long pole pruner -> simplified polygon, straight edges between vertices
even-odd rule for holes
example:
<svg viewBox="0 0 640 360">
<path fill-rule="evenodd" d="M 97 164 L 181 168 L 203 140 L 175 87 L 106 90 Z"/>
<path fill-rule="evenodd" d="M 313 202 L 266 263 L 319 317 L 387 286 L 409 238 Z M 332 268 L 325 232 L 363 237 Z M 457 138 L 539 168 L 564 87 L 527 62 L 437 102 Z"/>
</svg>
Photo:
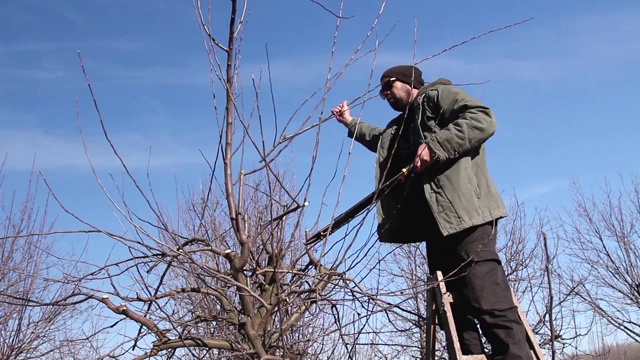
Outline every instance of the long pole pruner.
<svg viewBox="0 0 640 360">
<path fill-rule="evenodd" d="M 324 239 L 351 221 L 358 216 L 370 206 L 376 203 L 394 187 L 397 183 L 401 182 L 414 171 L 414 165 L 412 164 L 404 168 L 397 174 L 350 208 L 333 219 L 333 221 L 306 239 L 305 245 L 313 245 Z"/>
</svg>

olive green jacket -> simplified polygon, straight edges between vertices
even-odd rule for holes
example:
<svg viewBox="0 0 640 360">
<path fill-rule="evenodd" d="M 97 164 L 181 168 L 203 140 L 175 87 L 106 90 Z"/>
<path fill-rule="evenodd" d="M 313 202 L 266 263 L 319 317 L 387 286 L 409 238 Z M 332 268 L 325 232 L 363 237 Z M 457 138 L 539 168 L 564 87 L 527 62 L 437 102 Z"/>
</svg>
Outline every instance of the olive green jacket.
<svg viewBox="0 0 640 360">
<path fill-rule="evenodd" d="M 496 131 L 496 119 L 489 108 L 444 78 L 421 88 L 412 105 L 413 110 L 407 113 L 416 114 L 408 117 L 403 114 L 395 118 L 384 128 L 373 126 L 355 117 L 348 128 L 348 135 L 370 150 L 377 153 L 376 166 L 376 183 L 381 184 L 384 179 L 396 175 L 385 173 L 395 151 L 392 145 L 393 135 L 399 130 L 399 126 L 410 126 L 410 139 L 416 150 L 421 143 L 426 143 L 432 151 L 436 161 L 418 175 L 421 179 L 428 204 L 442 234 L 446 236 L 473 226 L 485 223 L 509 215 L 488 169 L 484 143 Z M 378 233 L 381 242 L 403 243 L 423 241 L 433 229 L 424 229 L 424 224 L 408 223 L 400 216 L 394 216 L 399 205 L 398 192 L 391 191 L 377 203 Z M 393 231 L 381 231 L 385 229 L 404 229 L 401 235 Z"/>
</svg>

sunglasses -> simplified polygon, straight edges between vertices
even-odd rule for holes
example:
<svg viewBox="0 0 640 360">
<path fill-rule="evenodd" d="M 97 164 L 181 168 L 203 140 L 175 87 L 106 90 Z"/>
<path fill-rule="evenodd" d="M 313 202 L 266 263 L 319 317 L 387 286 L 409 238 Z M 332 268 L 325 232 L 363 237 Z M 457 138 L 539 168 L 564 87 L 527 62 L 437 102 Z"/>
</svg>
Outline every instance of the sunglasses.
<svg viewBox="0 0 640 360">
<path fill-rule="evenodd" d="M 395 78 L 390 78 L 381 84 L 381 88 L 379 94 L 382 99 L 386 100 L 386 92 L 390 91 L 392 88 L 394 82 L 398 80 Z"/>
</svg>

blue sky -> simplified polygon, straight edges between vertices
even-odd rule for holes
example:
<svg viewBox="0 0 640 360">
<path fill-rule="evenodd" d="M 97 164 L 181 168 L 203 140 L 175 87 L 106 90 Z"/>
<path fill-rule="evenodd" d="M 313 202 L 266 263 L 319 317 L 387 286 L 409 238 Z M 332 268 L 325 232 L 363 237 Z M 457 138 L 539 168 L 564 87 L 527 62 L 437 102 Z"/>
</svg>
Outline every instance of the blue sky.
<svg viewBox="0 0 640 360">
<path fill-rule="evenodd" d="M 103 141 L 76 52 L 81 52 L 112 138 L 131 168 L 143 176 L 149 164 L 156 191 L 169 205 L 175 204 L 175 190 L 197 185 L 208 171 L 199 151 L 213 159 L 216 148 L 216 126 L 212 101 L 209 65 L 191 1 L 31 1 L 2 1 L 0 11 L 0 153 L 8 155 L 5 167 L 6 187 L 21 189 L 34 161 L 66 204 L 93 220 L 112 224 L 113 220 L 88 166 L 79 136 L 76 115 L 76 97 L 92 160 L 99 170 L 122 180 L 122 171 Z M 465 89 L 492 107 L 498 118 L 498 131 L 488 145 L 491 172 L 506 198 L 515 193 L 532 207 L 558 208 L 569 201 L 570 182 L 576 179 L 592 190 L 606 178 L 638 172 L 640 121 L 632 106 L 636 101 L 640 54 L 640 4 L 634 1 L 440 1 L 390 1 L 379 23 L 379 34 L 393 30 L 376 55 L 373 82 L 386 67 L 423 58 L 477 34 L 534 16 L 532 22 L 479 39 L 420 65 L 428 81 L 444 76 L 456 83 L 489 82 Z M 322 84 L 327 74 L 336 19 L 308 0 L 252 1 L 242 45 L 242 77 L 246 92 L 251 92 L 250 78 L 266 68 L 266 46 L 269 52 L 278 119 L 283 124 L 301 102 Z M 336 49 L 335 67 L 346 61 L 369 28 L 380 6 L 379 2 L 346 1 L 343 13 L 354 17 L 343 20 Z M 326 104 L 312 114 L 308 107 L 292 121 L 297 127 L 307 115 L 317 120 L 342 100 L 355 98 L 367 89 L 374 60 L 370 55 L 349 68 L 328 95 Z M 340 208 L 344 209 L 372 190 L 374 155 L 358 146 L 354 147 Z M 319 169 L 329 173 L 346 160 L 338 154 L 351 146 L 343 127 L 332 121 L 323 126 Z M 371 123 L 383 125 L 395 114 L 378 98 L 353 111 Z M 309 132 L 286 155 L 295 169 L 307 166 L 315 133 Z M 319 175 L 311 206 L 320 205 L 317 197 L 330 179 Z M 227 2 L 215 1 L 216 15 L 226 11 Z M 337 12 L 339 1 L 322 1 L 329 8 Z M 332 192 L 325 201 L 332 209 L 337 193 Z M 273 114 L 265 94 L 265 114 Z"/>
</svg>

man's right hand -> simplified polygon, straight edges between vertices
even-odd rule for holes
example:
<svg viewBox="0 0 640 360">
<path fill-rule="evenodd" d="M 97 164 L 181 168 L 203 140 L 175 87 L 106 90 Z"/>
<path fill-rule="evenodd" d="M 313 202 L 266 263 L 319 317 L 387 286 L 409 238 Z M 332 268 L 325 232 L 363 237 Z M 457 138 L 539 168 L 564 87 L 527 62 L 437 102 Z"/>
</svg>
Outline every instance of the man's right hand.
<svg viewBox="0 0 640 360">
<path fill-rule="evenodd" d="M 342 103 L 331 110 L 332 113 L 340 123 L 344 125 L 345 127 L 349 127 L 353 119 L 351 115 L 347 100 Z"/>
</svg>

